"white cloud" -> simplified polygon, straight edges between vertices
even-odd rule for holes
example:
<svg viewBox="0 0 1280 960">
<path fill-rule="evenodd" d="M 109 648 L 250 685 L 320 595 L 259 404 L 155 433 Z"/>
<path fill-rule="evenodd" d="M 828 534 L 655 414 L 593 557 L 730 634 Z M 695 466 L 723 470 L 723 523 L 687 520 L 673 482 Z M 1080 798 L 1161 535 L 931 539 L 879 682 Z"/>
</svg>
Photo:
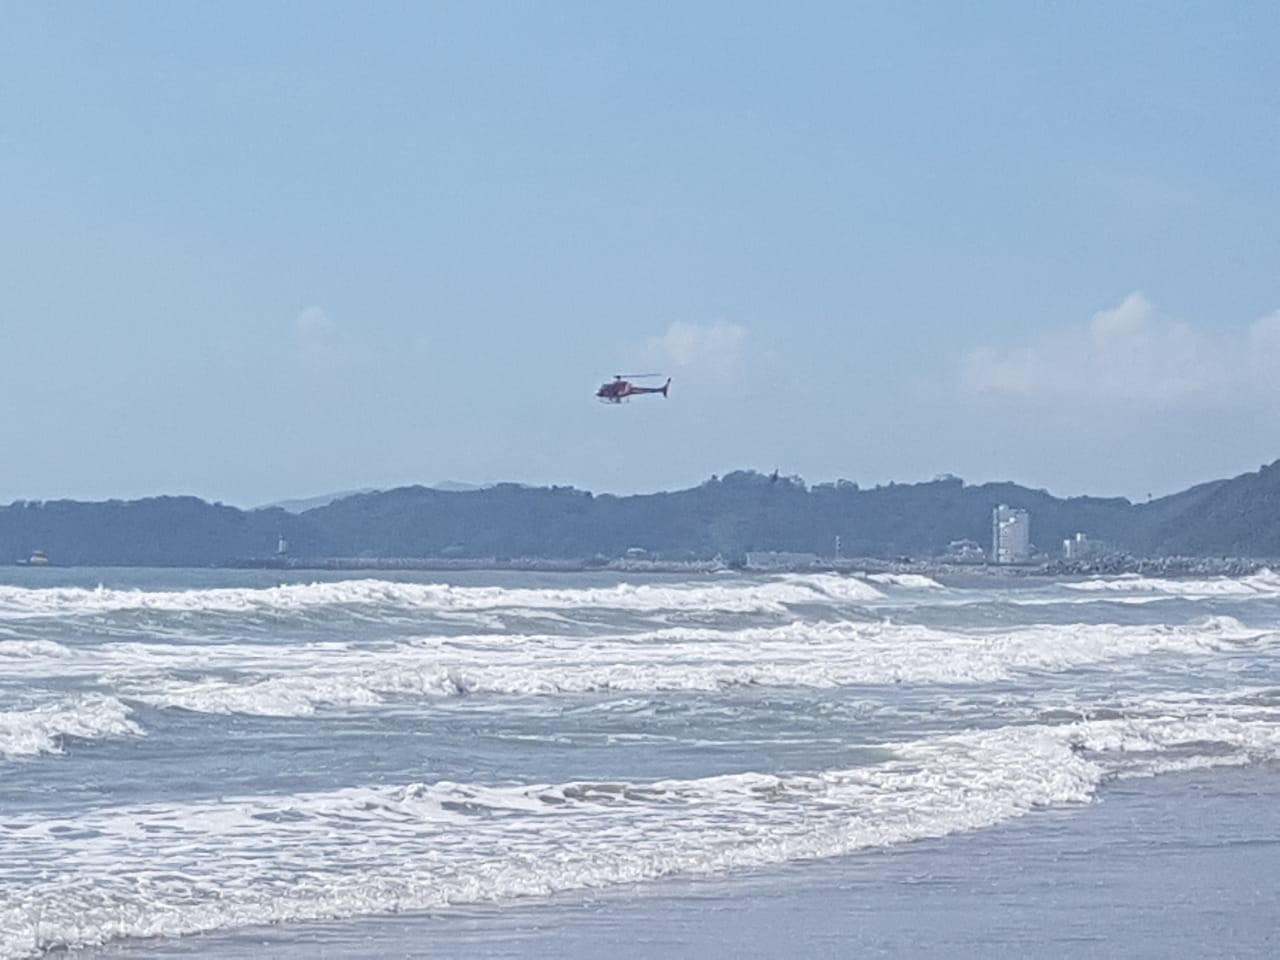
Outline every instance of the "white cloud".
<svg viewBox="0 0 1280 960">
<path fill-rule="evenodd" d="M 650 341 L 650 347 L 668 363 L 679 368 L 699 367 L 718 372 L 731 372 L 741 360 L 747 330 L 742 326 L 726 322 L 718 322 L 708 325 L 698 325 L 681 322 L 671 323 L 663 335 Z"/>
<path fill-rule="evenodd" d="M 1008 348 L 981 347 L 964 357 L 961 381 L 974 392 L 1036 400 L 1124 402 L 1148 408 L 1166 408 L 1223 402 L 1233 397 L 1252 397 L 1277 389 L 1272 374 L 1280 360 L 1280 311 L 1257 320 L 1243 335 L 1213 336 L 1198 332 L 1189 325 L 1163 316 L 1141 293 L 1134 292 L 1115 308 L 1098 312 L 1086 326 L 1069 330 L 1033 345 Z"/>
<path fill-rule="evenodd" d="M 1249 341 L 1252 355 L 1260 359 L 1280 357 L 1280 309 L 1270 314 L 1260 318 L 1251 325 L 1249 333 Z"/>
<path fill-rule="evenodd" d="M 294 320 L 296 358 L 306 367 L 316 371 L 329 370 L 339 361 L 340 355 L 337 333 L 337 325 L 323 308 L 312 305 L 303 310 Z"/>
<path fill-rule="evenodd" d="M 323 308 L 316 306 L 309 306 L 300 313 L 295 321 L 295 327 L 299 335 L 305 339 L 310 340 L 324 339 L 332 335 L 336 328 L 335 324 Z"/>
</svg>

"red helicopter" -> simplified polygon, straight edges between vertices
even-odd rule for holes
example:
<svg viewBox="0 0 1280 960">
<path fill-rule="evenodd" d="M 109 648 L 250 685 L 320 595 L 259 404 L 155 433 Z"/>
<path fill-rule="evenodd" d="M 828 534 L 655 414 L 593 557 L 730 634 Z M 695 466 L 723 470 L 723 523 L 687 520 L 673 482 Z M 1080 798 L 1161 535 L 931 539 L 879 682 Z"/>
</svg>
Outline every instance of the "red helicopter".
<svg viewBox="0 0 1280 960">
<path fill-rule="evenodd" d="M 661 374 L 629 374 L 625 375 L 616 375 L 613 381 L 602 384 L 594 395 L 604 402 L 615 403 L 621 403 L 623 399 L 642 394 L 660 394 L 665 398 L 668 394 L 671 379 L 669 376 L 661 387 L 650 387 L 638 386 L 629 381 L 633 379 L 641 379 L 661 376 Z"/>
</svg>

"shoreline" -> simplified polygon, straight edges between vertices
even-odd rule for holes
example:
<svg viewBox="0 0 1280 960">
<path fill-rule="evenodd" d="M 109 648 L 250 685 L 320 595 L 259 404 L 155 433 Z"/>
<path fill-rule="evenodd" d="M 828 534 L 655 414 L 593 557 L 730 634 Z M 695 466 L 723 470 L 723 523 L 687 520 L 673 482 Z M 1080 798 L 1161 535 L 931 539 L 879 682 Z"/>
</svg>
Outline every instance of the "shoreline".
<svg viewBox="0 0 1280 960">
<path fill-rule="evenodd" d="M 1280 846 L 1280 767 L 1263 765 L 1193 771 L 1109 783 L 1089 805 L 1041 810 L 987 829 L 825 860 L 790 863 L 727 877 L 669 879 L 641 885 L 561 893 L 545 899 L 469 905 L 426 914 L 374 916 L 213 932 L 174 940 L 127 942 L 67 954 L 78 960 L 247 960 L 265 955 L 290 960 L 359 960 L 371 956 L 415 959 L 468 956 L 520 960 L 582 960 L 603 955 L 625 960 L 663 956 L 723 960 L 742 958 L 861 956 L 1007 958 L 1222 956 L 1269 959 L 1280 945 L 1280 889 L 1274 882 L 1273 866 Z"/>
<path fill-rule="evenodd" d="M 548 573 L 614 572 L 619 573 L 757 575 L 776 573 L 833 573 L 846 575 L 909 574 L 934 577 L 1047 578 L 1133 575 L 1175 577 L 1249 576 L 1280 565 L 1280 559 L 1216 557 L 1118 557 L 1086 560 L 1001 564 L 864 557 L 800 563 L 732 564 L 716 561 L 615 560 L 606 562 L 536 557 L 504 559 L 394 558 L 241 558 L 215 568 L 305 571 L 419 570 L 430 571 L 522 571 Z"/>
<path fill-rule="evenodd" d="M 1064 580 L 1097 577 L 1144 576 L 1166 579 L 1196 579 L 1251 576 L 1270 570 L 1280 570 L 1280 558 L 1125 557 L 1086 561 L 1059 561 L 1013 564 L 961 563 L 903 559 L 859 558 L 829 562 L 783 563 L 764 565 L 730 564 L 714 561 L 617 560 L 603 563 L 557 558 L 471 559 L 429 558 L 288 558 L 241 558 L 222 563 L 194 566 L 183 564 L 35 564 L 17 563 L 7 566 L 11 570 L 31 571 L 33 575 L 76 570 L 179 570 L 310 573 L 367 573 L 388 572 L 590 574 L 609 574 L 633 576 L 763 576 L 783 574 L 829 574 L 865 578 L 878 575 L 922 576 L 945 582 Z"/>
</svg>

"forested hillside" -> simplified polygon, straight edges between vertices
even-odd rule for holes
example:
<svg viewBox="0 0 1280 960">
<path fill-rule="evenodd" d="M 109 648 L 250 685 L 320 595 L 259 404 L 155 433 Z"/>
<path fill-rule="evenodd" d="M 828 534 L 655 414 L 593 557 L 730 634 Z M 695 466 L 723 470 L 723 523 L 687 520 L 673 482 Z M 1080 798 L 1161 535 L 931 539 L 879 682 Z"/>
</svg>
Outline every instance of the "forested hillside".
<svg viewBox="0 0 1280 960">
<path fill-rule="evenodd" d="M 939 556 L 955 541 L 969 540 L 989 546 L 991 509 L 1000 502 L 1030 511 L 1033 543 L 1044 553 L 1055 554 L 1062 540 L 1080 532 L 1117 550 L 1146 555 L 1280 557 L 1280 471 L 1275 464 L 1230 480 L 1215 481 L 1148 503 L 1088 497 L 1062 498 L 1009 483 L 969 485 L 956 477 L 863 489 L 849 482 L 808 486 L 800 479 L 741 470 L 685 490 L 633 496 L 597 495 L 567 487 L 533 488 L 508 483 L 467 492 L 414 487 L 350 496 L 297 515 L 278 508 L 246 511 L 189 497 L 163 497 L 127 502 L 24 501 L 0 509 L 0 559 L 15 563 L 40 550 L 57 564 L 212 565 L 273 556 L 283 536 L 293 557 L 505 559 L 531 557 L 585 560 L 618 557 L 635 547 L 663 560 L 739 559 L 750 551 L 781 551 L 833 555 L 837 536 L 844 556 Z"/>
</svg>

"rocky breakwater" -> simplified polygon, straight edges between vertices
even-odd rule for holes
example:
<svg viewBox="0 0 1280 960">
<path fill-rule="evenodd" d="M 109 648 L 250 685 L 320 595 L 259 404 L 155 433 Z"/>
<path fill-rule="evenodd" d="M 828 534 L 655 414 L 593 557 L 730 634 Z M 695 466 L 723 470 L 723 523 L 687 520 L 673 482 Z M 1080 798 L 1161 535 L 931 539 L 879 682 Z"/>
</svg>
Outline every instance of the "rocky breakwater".
<svg viewBox="0 0 1280 960">
<path fill-rule="evenodd" d="M 1131 574 L 1169 578 L 1184 577 L 1235 577 L 1251 575 L 1260 570 L 1280 566 L 1280 558 L 1272 559 L 1232 557 L 1185 557 L 1181 556 L 1141 557 L 1121 554 L 1101 557 L 1056 560 L 1044 565 L 1041 572 L 1054 576 L 1108 576 Z"/>
</svg>

